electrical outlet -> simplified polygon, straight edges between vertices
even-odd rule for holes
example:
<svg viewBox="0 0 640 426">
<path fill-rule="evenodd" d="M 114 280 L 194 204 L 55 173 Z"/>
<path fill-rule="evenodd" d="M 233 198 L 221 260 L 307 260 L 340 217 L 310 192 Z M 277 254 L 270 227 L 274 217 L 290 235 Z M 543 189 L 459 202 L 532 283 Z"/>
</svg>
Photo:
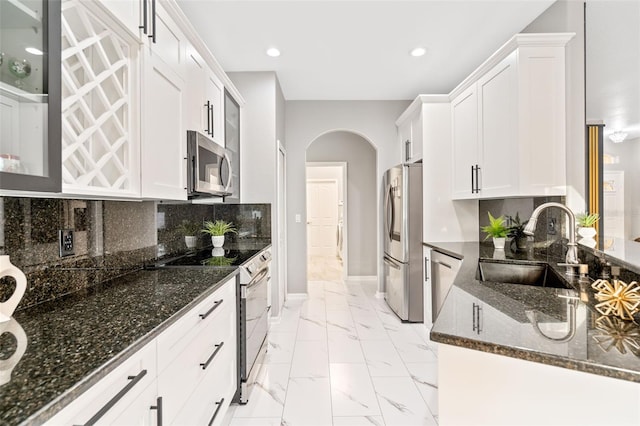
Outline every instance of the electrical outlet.
<svg viewBox="0 0 640 426">
<path fill-rule="evenodd" d="M 60 257 L 70 256 L 75 254 L 74 247 L 74 237 L 72 229 L 66 229 L 64 230 L 59 230 L 59 249 Z"/>
</svg>

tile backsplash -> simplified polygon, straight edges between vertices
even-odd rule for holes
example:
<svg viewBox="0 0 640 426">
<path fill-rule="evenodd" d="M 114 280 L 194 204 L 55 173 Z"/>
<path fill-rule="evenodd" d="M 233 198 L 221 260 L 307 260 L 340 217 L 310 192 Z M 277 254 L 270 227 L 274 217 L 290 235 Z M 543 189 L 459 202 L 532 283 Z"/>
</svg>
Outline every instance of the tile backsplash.
<svg viewBox="0 0 640 426">
<path fill-rule="evenodd" d="M 489 211 L 494 217 L 503 216 L 507 219 L 507 225 L 511 225 L 511 219 L 515 219 L 517 213 L 521 223 L 529 219 L 534 209 L 540 205 L 549 202 L 558 202 L 564 204 L 564 197 L 556 196 L 552 197 L 532 197 L 483 200 L 479 200 L 479 226 L 481 227 L 489 224 L 488 213 Z M 536 247 L 543 247 L 554 252 L 549 254 L 560 256 L 565 256 L 561 253 L 556 253 L 555 250 L 562 249 L 561 241 L 566 238 L 564 230 L 565 226 L 565 213 L 557 208 L 551 208 L 543 211 L 538 219 L 538 221 L 533 239 L 535 243 Z M 485 240 L 486 234 L 479 230 L 479 241 L 484 244 L 492 244 L 490 239 Z M 530 240 L 529 245 L 533 246 Z"/>
<path fill-rule="evenodd" d="M 240 204 L 201 205 L 193 204 L 173 204 L 151 201 L 120 201 L 0 197 L 0 254 L 9 255 L 12 263 L 18 267 L 27 275 L 28 289 L 19 306 L 20 310 L 73 292 L 79 291 L 137 269 L 162 254 L 177 254 L 185 251 L 183 234 L 178 232 L 178 226 L 183 220 L 191 221 L 199 226 L 206 220 L 224 219 L 235 223 L 239 231 L 239 235 L 229 234 L 230 241 L 239 238 L 258 238 L 271 240 L 271 216 L 269 204 L 244 205 Z M 58 230 L 73 229 L 75 254 L 64 258 L 59 255 Z M 6 300 L 16 287 L 13 278 L 1 278 L 0 283 L 0 301 Z M 211 244 L 205 235 L 199 234 L 199 246 L 204 247 Z"/>
<path fill-rule="evenodd" d="M 157 210 L 158 240 L 158 256 L 169 255 L 182 252 L 186 249 L 184 238 L 185 234 L 179 226 L 185 222 L 192 224 L 197 228 L 202 228 L 204 221 L 218 219 L 225 220 L 233 223 L 237 230 L 237 234 L 230 233 L 225 236 L 231 242 L 250 239 L 271 240 L 271 204 L 224 204 L 204 205 L 170 204 L 159 203 Z M 197 231 L 198 247 L 211 246 L 211 240 L 209 236 Z"/>
</svg>

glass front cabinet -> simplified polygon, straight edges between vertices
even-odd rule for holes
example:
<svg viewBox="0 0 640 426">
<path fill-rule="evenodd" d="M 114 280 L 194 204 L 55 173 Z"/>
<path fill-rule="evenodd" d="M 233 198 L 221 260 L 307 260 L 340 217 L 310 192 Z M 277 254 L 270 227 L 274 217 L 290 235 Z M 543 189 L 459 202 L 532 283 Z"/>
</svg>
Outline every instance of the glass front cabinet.
<svg viewBox="0 0 640 426">
<path fill-rule="evenodd" d="M 59 0 L 0 0 L 0 189 L 51 192 L 60 192 L 61 188 L 61 67 L 60 63 L 61 5 Z"/>
</svg>

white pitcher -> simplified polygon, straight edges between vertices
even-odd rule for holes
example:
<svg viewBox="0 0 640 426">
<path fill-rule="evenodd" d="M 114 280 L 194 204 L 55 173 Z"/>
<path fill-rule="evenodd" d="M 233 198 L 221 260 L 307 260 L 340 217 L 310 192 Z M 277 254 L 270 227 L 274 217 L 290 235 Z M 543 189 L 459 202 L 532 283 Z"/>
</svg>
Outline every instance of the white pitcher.
<svg viewBox="0 0 640 426">
<path fill-rule="evenodd" d="M 0 323 L 8 321 L 12 318 L 11 317 L 25 293 L 27 285 L 26 277 L 24 273 L 10 262 L 10 257 L 7 255 L 0 255 L 0 278 L 7 276 L 14 278 L 16 283 L 16 287 L 14 292 L 10 298 L 4 302 L 0 304 Z"/>
</svg>

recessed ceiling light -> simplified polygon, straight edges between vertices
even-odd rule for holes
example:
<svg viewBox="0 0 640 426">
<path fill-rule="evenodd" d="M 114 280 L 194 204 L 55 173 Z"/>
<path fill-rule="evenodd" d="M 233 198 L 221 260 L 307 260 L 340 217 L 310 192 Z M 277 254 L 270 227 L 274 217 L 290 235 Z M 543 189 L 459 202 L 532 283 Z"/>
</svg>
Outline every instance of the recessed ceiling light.
<svg viewBox="0 0 640 426">
<path fill-rule="evenodd" d="M 626 138 L 628 134 L 622 131 L 618 130 L 614 132 L 610 135 L 609 136 L 610 140 L 615 143 L 619 143 L 623 142 Z"/>
<path fill-rule="evenodd" d="M 26 50 L 25 51 L 31 54 L 39 56 L 43 55 L 43 52 L 40 50 L 34 47 L 28 47 L 24 49 Z"/>
<path fill-rule="evenodd" d="M 280 51 L 276 48 L 272 48 L 274 47 L 267 49 L 266 54 L 271 57 L 276 57 L 280 56 Z"/>
<path fill-rule="evenodd" d="M 416 57 L 420 57 L 426 54 L 426 49 L 423 47 L 416 47 L 410 51 L 411 56 Z"/>
</svg>

